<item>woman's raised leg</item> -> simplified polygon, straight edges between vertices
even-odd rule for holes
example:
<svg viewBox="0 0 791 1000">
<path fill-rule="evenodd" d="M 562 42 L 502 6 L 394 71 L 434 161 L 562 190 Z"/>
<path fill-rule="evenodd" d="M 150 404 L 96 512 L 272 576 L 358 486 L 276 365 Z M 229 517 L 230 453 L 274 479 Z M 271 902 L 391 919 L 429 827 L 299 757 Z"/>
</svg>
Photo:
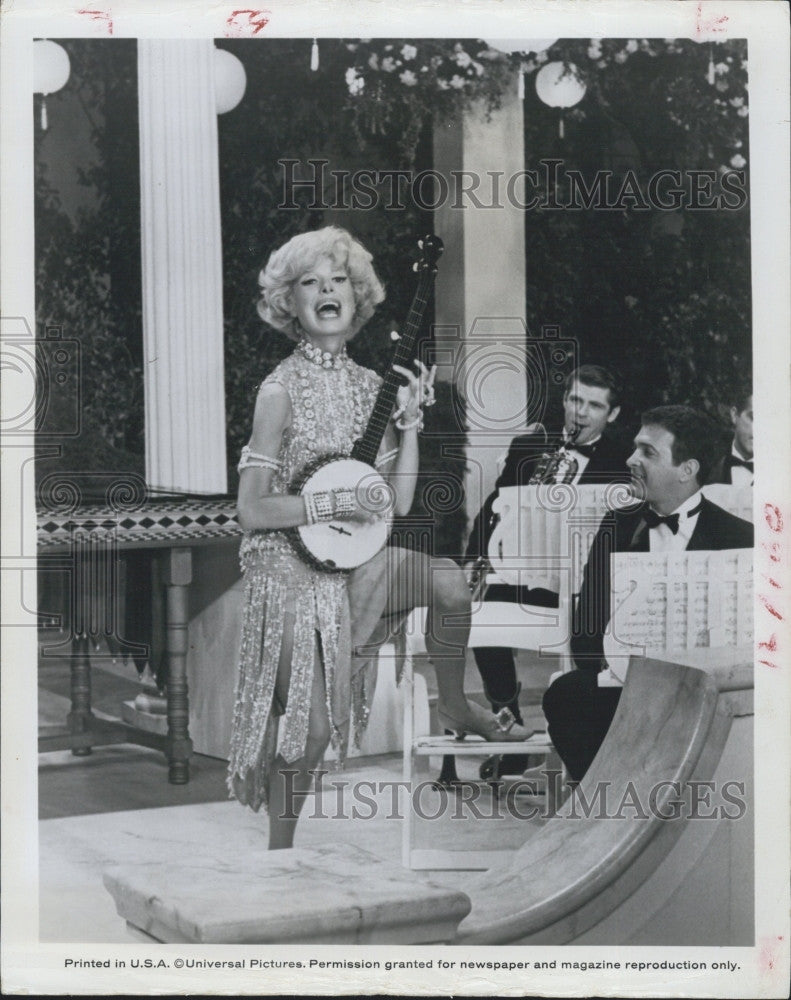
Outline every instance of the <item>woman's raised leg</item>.
<svg viewBox="0 0 791 1000">
<path fill-rule="evenodd" d="M 464 692 L 465 652 L 470 630 L 471 600 L 465 576 L 460 567 L 450 559 L 436 559 L 419 552 L 409 552 L 399 561 L 393 561 L 386 614 L 394 614 L 425 605 L 428 609 L 426 647 L 436 671 L 439 700 L 439 714 L 441 724 L 462 734 L 467 731 L 479 734 L 490 740 L 525 740 L 529 734 L 523 727 L 503 725 L 494 715 L 467 699 Z"/>
</svg>

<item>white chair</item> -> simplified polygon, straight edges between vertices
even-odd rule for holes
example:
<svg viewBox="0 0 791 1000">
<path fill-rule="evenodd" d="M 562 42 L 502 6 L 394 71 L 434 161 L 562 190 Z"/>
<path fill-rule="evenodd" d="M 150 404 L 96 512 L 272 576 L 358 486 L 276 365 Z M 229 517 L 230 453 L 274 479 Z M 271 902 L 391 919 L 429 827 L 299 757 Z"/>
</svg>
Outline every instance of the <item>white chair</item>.
<svg viewBox="0 0 791 1000">
<path fill-rule="evenodd" d="M 491 582 L 544 587 L 559 594 L 558 609 L 501 602 L 479 602 L 473 608 L 469 647 L 496 646 L 558 654 L 560 669 L 550 677 L 550 683 L 560 674 L 572 668 L 569 645 L 572 594 L 578 592 L 589 549 L 606 508 L 632 500 L 622 486 L 605 485 L 583 486 L 552 485 L 529 489 L 514 487 L 501 490 L 494 507 L 501 519 L 490 539 L 488 553 L 494 573 Z M 526 742 L 488 743 L 478 736 L 460 741 L 450 736 L 415 736 L 413 701 L 408 686 L 405 697 L 404 730 L 404 779 L 411 790 L 416 758 L 446 754 L 457 756 L 526 755 L 549 755 L 555 752 L 547 733 L 539 733 Z M 496 857 L 497 851 L 472 852 L 423 850 L 413 848 L 414 818 L 409 810 L 403 827 L 403 865 L 412 868 L 488 868 Z M 407 662 L 404 669 L 404 684 L 413 685 L 413 657 L 427 655 L 424 641 L 426 608 L 415 609 L 407 624 Z M 545 767 L 526 771 L 522 778 L 543 783 L 548 796 L 554 789 L 544 779 Z"/>
<path fill-rule="evenodd" d="M 473 735 L 460 740 L 448 735 L 416 736 L 413 688 L 416 678 L 412 664 L 416 656 L 427 656 L 425 642 L 426 608 L 416 608 L 406 623 L 407 650 L 402 683 L 405 687 L 404 702 L 403 775 L 407 790 L 411 794 L 417 758 L 446 754 L 483 757 L 493 755 L 524 754 L 549 756 L 554 751 L 547 733 L 539 732 L 526 741 L 494 743 Z M 469 647 L 501 646 L 556 653 L 564 664 L 568 659 L 568 595 L 562 587 L 558 610 L 502 602 L 482 602 L 473 607 Z M 463 851 L 420 849 L 413 846 L 415 824 L 410 802 L 405 815 L 402 836 L 402 864 L 411 869 L 452 869 L 485 870 L 502 854 L 495 850 Z"/>
</svg>

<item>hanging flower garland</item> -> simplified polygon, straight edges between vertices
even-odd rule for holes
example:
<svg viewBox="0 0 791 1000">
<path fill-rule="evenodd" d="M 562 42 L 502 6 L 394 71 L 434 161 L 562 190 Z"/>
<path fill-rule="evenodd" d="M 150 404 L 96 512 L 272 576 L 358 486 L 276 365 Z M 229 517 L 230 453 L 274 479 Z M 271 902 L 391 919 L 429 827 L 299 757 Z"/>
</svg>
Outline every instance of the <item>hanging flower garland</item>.
<svg viewBox="0 0 791 1000">
<path fill-rule="evenodd" d="M 568 121 L 585 119 L 587 105 L 595 101 L 607 108 L 609 87 L 619 90 L 628 85 L 628 62 L 680 58 L 686 68 L 656 96 L 658 106 L 679 129 L 694 136 L 695 131 L 708 133 L 707 147 L 702 150 L 701 158 L 715 164 L 721 173 L 744 165 L 742 129 L 737 120 L 748 116 L 746 51 L 741 40 L 699 44 L 689 39 L 578 39 L 553 41 L 549 51 L 532 52 L 502 51 L 478 39 L 367 39 L 344 42 L 349 59 L 345 80 L 352 126 L 359 139 L 396 134 L 406 159 L 411 161 L 422 128 L 427 121 L 451 121 L 475 103 L 482 105 L 487 115 L 500 106 L 503 93 L 514 85 L 515 74 L 522 78 L 534 77 L 551 60 L 573 65 L 581 86 L 588 88 L 589 99 L 565 111 Z M 687 67 L 700 64 L 692 85 Z"/>
<path fill-rule="evenodd" d="M 409 40 L 365 39 L 344 44 L 353 61 L 345 74 L 353 125 L 359 137 L 385 134 L 400 130 L 403 149 L 409 159 L 424 123 L 430 119 L 441 120 L 450 118 L 475 102 L 481 102 L 487 114 L 498 107 L 503 93 L 514 77 L 507 56 L 492 50 L 481 40 Z"/>
</svg>

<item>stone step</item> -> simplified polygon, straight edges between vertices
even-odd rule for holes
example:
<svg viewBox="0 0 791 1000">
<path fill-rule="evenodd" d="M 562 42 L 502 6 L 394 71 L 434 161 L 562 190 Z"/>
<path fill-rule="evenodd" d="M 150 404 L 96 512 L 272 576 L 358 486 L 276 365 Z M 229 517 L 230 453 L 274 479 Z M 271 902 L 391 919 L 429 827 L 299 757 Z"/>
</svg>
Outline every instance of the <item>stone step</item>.
<svg viewBox="0 0 791 1000">
<path fill-rule="evenodd" d="M 118 914 L 126 920 L 133 937 L 169 943 L 250 944 L 346 943 L 351 944 L 427 944 L 453 941 L 458 924 L 471 910 L 467 894 L 440 885 L 349 843 L 321 847 L 262 852 L 258 856 L 213 860 L 197 858 L 182 864 L 148 862 L 104 870 L 103 883 L 113 897 Z"/>
</svg>

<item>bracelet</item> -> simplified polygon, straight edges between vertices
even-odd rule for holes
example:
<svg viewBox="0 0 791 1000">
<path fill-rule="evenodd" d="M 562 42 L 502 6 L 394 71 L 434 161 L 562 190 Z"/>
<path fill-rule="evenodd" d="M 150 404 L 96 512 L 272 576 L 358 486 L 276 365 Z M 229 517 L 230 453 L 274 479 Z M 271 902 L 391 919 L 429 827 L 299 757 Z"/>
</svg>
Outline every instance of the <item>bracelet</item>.
<svg viewBox="0 0 791 1000">
<path fill-rule="evenodd" d="M 346 519 L 352 516 L 355 510 L 355 490 L 346 488 L 332 490 L 334 499 L 335 517 L 339 519 Z"/>
<path fill-rule="evenodd" d="M 423 430 L 423 415 L 422 410 L 418 410 L 418 414 L 412 421 L 405 423 L 403 419 L 396 420 L 395 425 L 400 431 L 405 431 L 416 427 L 419 432 Z"/>
<path fill-rule="evenodd" d="M 314 495 L 310 493 L 306 493 L 303 497 L 307 521 L 307 525 L 311 526 L 317 523 L 318 517 L 315 506 Z"/>
<path fill-rule="evenodd" d="M 375 460 L 375 468 L 379 469 L 397 457 L 400 449 L 396 447 L 384 453 Z"/>
<path fill-rule="evenodd" d="M 303 495 L 308 527 L 318 523 L 331 521 L 335 516 L 331 499 L 330 493 L 325 491 L 321 491 L 313 493 L 307 493 Z"/>
<path fill-rule="evenodd" d="M 312 500 L 316 514 L 316 520 L 320 522 L 326 522 L 332 520 L 334 515 L 332 502 L 329 493 L 325 491 L 320 491 L 312 494 Z"/>
<path fill-rule="evenodd" d="M 244 469 L 249 467 L 269 469 L 273 471 L 280 471 L 282 463 L 277 460 L 261 454 L 255 453 L 250 449 L 249 445 L 245 445 L 242 449 L 240 459 L 237 468 L 237 472 L 241 473 Z"/>
</svg>

